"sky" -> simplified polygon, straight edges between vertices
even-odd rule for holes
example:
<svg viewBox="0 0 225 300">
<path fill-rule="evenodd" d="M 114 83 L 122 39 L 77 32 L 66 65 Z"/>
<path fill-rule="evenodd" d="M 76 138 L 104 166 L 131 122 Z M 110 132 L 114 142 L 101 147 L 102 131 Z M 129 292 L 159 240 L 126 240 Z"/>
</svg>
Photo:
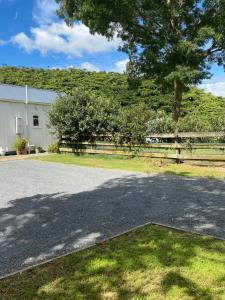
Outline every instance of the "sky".
<svg viewBox="0 0 225 300">
<path fill-rule="evenodd" d="M 120 44 L 120 40 L 116 38 L 110 41 L 99 35 L 91 35 L 87 27 L 80 23 L 75 24 L 72 28 L 67 26 L 62 20 L 58 18 L 55 12 L 57 5 L 54 0 L 0 0 L 0 65 L 36 67 L 51 68 L 68 68 L 72 67 L 86 69 L 92 71 L 107 71 L 124 72 L 128 60 L 126 54 L 117 50 Z M 225 96 L 225 71 L 220 67 L 213 65 L 212 70 L 213 77 L 209 80 L 205 80 L 201 85 L 205 90 L 219 96 Z"/>
</svg>

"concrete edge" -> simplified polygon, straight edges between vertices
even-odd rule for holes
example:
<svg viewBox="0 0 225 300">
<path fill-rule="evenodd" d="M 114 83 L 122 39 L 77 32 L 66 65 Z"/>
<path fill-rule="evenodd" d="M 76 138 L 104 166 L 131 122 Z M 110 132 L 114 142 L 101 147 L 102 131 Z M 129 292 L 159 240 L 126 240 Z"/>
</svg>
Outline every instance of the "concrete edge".
<svg viewBox="0 0 225 300">
<path fill-rule="evenodd" d="M 219 236 L 214 235 L 205 233 L 201 233 L 194 230 L 181 228 L 173 226 L 160 223 L 156 222 L 151 222 L 151 225 L 155 225 L 170 229 L 174 230 L 179 231 L 182 233 L 190 234 L 202 237 L 206 237 L 211 239 L 221 241 L 225 241 L 225 238 L 223 238 Z"/>
<path fill-rule="evenodd" d="M 63 258 L 70 255 L 84 250 L 89 249 L 96 246 L 115 239 L 131 232 L 139 229 L 149 225 L 153 225 L 162 227 L 174 230 L 182 232 L 180 233 L 192 234 L 203 237 L 204 236 L 210 238 L 214 240 L 223 241 L 225 241 L 225 238 L 220 237 L 211 235 L 209 234 L 201 233 L 186 229 L 182 229 L 177 227 L 167 225 L 155 222 L 148 222 L 141 225 L 136 226 L 130 229 L 124 231 L 120 233 L 104 239 L 100 241 L 90 245 L 86 247 L 75 250 L 72 250 L 63 254 L 41 262 L 24 268 L 20 270 L 7 274 L 3 276 L 0 276 L 0 280 L 3 280 L 11 277 L 15 275 L 18 275 L 26 271 L 52 262 L 58 259 Z"/>
</svg>

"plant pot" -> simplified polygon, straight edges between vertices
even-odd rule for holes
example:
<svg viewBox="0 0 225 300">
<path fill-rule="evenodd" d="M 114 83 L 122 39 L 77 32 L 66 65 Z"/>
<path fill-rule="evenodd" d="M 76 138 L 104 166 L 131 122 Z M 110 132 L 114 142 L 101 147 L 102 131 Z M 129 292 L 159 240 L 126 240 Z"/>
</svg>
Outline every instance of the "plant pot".
<svg viewBox="0 0 225 300">
<path fill-rule="evenodd" d="M 26 155 L 27 154 L 27 150 L 25 149 L 21 150 L 16 150 L 17 155 Z"/>
</svg>

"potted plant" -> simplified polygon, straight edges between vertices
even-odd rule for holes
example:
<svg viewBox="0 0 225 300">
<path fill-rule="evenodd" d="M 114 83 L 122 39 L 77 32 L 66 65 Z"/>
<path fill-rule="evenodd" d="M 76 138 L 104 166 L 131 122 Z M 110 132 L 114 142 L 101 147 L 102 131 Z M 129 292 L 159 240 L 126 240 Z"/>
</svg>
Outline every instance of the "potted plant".
<svg viewBox="0 0 225 300">
<path fill-rule="evenodd" d="M 14 147 L 16 150 L 17 155 L 22 155 L 27 154 L 27 148 L 26 150 L 27 143 L 26 139 L 22 137 L 20 137 L 16 139 L 14 143 Z"/>
</svg>

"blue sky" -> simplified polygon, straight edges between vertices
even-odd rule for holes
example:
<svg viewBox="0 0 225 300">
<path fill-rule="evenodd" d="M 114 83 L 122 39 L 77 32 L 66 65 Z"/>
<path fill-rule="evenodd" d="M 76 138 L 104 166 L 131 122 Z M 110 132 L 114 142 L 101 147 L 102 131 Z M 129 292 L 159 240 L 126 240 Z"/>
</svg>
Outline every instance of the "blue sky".
<svg viewBox="0 0 225 300">
<path fill-rule="evenodd" d="M 125 54 L 117 51 L 120 42 L 117 38 L 109 42 L 103 37 L 97 35 L 92 36 L 83 24 L 77 24 L 72 28 L 68 28 L 56 15 L 54 10 L 58 7 L 53 0 L 0 0 L 0 65 L 26 66 L 33 67 L 56 68 L 64 68 L 73 67 L 99 71 L 100 70 L 123 72 L 126 66 L 127 58 Z M 204 81 L 201 86 L 206 90 L 212 92 L 217 95 L 221 95 L 225 96 L 225 73 L 223 69 L 213 65 L 212 71 L 213 75 L 211 80 Z"/>
</svg>

